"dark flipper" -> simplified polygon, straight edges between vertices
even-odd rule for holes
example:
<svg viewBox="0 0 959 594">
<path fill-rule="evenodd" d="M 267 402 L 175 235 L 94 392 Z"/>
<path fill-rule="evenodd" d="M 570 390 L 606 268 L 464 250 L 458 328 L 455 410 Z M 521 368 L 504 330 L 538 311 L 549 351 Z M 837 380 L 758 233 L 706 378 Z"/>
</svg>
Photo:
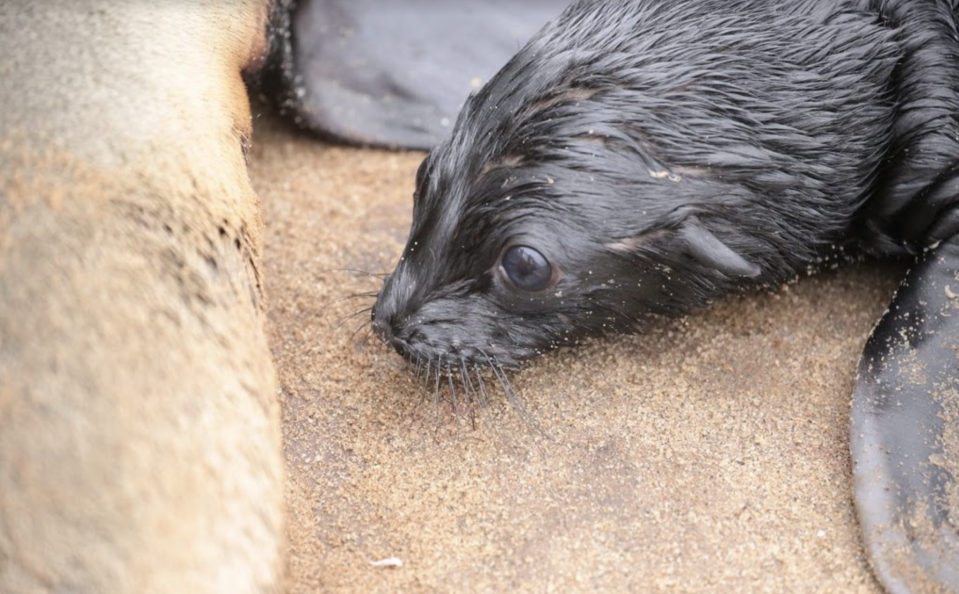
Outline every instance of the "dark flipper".
<svg viewBox="0 0 959 594">
<path fill-rule="evenodd" d="M 954 238 L 929 252 L 907 277 L 888 310 L 868 340 L 862 359 L 852 407 L 851 438 L 857 508 L 866 546 L 877 574 L 890 593 L 959 592 L 959 369 L 959 239 Z"/>
<path fill-rule="evenodd" d="M 524 3 L 507 0 L 465 0 L 461 2 L 438 2 L 434 0 L 300 0 L 292 15 L 290 42 L 283 48 L 283 106 L 305 128 L 352 143 L 403 148 L 429 148 L 446 135 L 468 94 L 495 73 L 542 25 L 561 12 L 569 0 L 532 0 Z"/>
</svg>

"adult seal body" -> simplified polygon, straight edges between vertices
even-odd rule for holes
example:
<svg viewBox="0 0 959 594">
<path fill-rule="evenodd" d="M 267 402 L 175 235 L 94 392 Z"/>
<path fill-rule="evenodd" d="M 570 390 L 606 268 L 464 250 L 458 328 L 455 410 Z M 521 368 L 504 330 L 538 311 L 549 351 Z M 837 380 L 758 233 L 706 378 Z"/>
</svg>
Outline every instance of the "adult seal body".
<svg viewBox="0 0 959 594">
<path fill-rule="evenodd" d="M 959 41 L 955 3 L 942 0 L 732 0 L 619 0 L 575 3 L 539 33 L 466 103 L 449 137 L 433 149 L 418 172 L 411 233 L 400 262 L 384 284 L 373 310 L 373 328 L 405 357 L 430 369 L 466 372 L 476 366 L 508 367 L 539 352 L 597 334 L 637 331 L 650 315 L 683 313 L 730 292 L 781 283 L 843 252 L 913 259 L 916 263 L 866 345 L 854 398 L 851 428 L 857 505 L 867 550 L 879 578 L 890 592 L 959 591 L 959 504 L 957 500 L 959 405 L 956 349 L 959 345 L 959 212 Z"/>
</svg>

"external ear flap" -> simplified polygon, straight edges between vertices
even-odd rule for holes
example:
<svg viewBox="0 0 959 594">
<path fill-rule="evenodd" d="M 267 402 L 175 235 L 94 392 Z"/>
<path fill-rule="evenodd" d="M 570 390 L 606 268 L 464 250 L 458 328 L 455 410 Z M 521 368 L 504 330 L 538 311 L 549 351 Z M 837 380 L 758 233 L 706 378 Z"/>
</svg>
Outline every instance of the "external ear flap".
<svg viewBox="0 0 959 594">
<path fill-rule="evenodd" d="M 696 217 L 688 217 L 679 229 L 679 236 L 691 256 L 703 265 L 717 270 L 729 276 L 753 278 L 757 277 L 762 273 L 760 267 L 748 261 L 725 244 L 705 227 Z"/>
</svg>

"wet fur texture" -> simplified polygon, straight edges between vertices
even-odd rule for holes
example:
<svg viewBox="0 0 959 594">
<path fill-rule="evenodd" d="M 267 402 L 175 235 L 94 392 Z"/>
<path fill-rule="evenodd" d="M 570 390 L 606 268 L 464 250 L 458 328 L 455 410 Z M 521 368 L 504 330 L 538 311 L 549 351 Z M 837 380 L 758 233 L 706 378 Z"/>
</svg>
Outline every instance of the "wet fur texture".
<svg viewBox="0 0 959 594">
<path fill-rule="evenodd" d="M 0 264 L 0 593 L 263 593 L 279 591 L 282 568 L 282 458 L 273 366 L 265 338 L 260 268 L 260 226 L 258 205 L 247 175 L 244 154 L 252 123 L 241 71 L 258 63 L 265 49 L 266 3 L 255 0 L 153 3 L 82 0 L 67 3 L 16 0 L 0 3 Z"/>
<path fill-rule="evenodd" d="M 936 0 L 909 1 L 621 0 L 576 3 L 533 38 L 484 88 L 468 100 L 449 138 L 428 155 L 418 175 L 412 230 L 402 258 L 380 292 L 373 313 L 373 327 L 407 359 L 430 366 L 514 365 L 518 360 L 590 335 L 636 331 L 650 315 L 683 313 L 731 291 L 781 283 L 845 250 L 896 256 L 910 255 L 954 231 L 955 178 L 957 90 L 954 5 Z M 521 244 L 536 248 L 551 261 L 557 280 L 548 290 L 530 294 L 511 287 L 498 264 L 505 248 Z"/>
</svg>

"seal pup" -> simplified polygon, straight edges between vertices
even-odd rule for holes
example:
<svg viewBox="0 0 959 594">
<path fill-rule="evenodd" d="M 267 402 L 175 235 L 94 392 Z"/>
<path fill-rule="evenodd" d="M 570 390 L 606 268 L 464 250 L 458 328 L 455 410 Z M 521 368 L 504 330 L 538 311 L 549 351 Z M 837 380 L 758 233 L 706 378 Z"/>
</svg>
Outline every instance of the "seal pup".
<svg viewBox="0 0 959 594">
<path fill-rule="evenodd" d="M 955 349 L 959 344 L 959 300 L 959 214 L 959 45 L 954 4 L 943 0 L 808 0 L 797 2 L 754 0 L 614 0 L 576 2 L 532 38 L 463 108 L 449 136 L 429 153 L 417 173 L 412 228 L 400 261 L 384 283 L 372 311 L 372 329 L 407 359 L 435 373 L 468 375 L 477 367 L 507 368 L 544 351 L 595 335 L 639 331 L 651 315 L 686 313 L 730 292 L 780 284 L 844 254 L 911 259 L 916 263 L 866 345 L 860 365 L 851 419 L 857 507 L 869 556 L 879 579 L 892 592 L 959 591 L 956 485 L 959 414 Z"/>
</svg>

